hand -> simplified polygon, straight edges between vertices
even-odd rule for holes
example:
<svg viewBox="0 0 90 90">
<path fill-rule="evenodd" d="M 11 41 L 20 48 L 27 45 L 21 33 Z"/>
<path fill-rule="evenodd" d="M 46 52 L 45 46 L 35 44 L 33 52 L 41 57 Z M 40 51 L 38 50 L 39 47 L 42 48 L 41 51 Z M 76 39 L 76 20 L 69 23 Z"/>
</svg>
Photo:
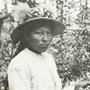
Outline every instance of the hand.
<svg viewBox="0 0 90 90">
<path fill-rule="evenodd" d="M 86 80 L 85 80 L 83 81 L 82 81 L 76 84 L 75 88 L 73 89 L 75 90 L 90 90 L 90 88 L 90 87 L 86 88 L 88 87 L 86 86 L 90 86 L 90 81 Z M 88 88 L 89 88 L 89 89 L 88 89 Z"/>
</svg>

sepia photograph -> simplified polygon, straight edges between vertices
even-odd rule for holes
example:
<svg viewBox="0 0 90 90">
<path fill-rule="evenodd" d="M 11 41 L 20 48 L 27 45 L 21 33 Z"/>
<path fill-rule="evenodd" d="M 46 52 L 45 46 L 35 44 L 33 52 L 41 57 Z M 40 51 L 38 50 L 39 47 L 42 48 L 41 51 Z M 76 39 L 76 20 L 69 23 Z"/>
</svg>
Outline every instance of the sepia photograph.
<svg viewBox="0 0 90 90">
<path fill-rule="evenodd" d="M 88 0 L 0 0 L 0 90 L 90 90 L 90 1 Z"/>
</svg>

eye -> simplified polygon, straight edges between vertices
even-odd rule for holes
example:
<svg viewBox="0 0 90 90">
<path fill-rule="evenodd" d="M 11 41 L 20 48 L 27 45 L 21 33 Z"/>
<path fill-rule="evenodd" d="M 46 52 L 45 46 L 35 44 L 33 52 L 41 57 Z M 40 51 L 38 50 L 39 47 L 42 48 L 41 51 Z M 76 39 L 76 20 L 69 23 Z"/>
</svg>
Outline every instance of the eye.
<svg viewBox="0 0 90 90">
<path fill-rule="evenodd" d="M 44 33 L 41 32 L 37 32 L 35 33 L 40 36 Z"/>
<path fill-rule="evenodd" d="M 52 35 L 52 34 L 51 30 L 50 32 L 47 32 L 47 35 Z"/>
</svg>

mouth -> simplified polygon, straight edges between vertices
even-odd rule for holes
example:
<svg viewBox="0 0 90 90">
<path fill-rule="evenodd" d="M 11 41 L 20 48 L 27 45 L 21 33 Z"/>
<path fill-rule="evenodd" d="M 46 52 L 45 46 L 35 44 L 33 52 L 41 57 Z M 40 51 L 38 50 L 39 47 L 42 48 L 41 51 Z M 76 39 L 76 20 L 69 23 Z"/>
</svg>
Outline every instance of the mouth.
<svg viewBox="0 0 90 90">
<path fill-rule="evenodd" d="M 43 48 L 47 48 L 48 46 L 48 44 L 42 44 L 41 47 Z"/>
<path fill-rule="evenodd" d="M 43 52 L 47 50 L 48 46 L 48 44 L 41 44 L 39 48 L 41 52 Z"/>
</svg>

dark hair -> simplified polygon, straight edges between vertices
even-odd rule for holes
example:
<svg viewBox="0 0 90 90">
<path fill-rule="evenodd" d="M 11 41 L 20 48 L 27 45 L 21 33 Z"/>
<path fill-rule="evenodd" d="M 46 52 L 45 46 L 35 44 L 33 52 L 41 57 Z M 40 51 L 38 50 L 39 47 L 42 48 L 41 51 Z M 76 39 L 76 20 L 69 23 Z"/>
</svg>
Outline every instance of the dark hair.
<svg viewBox="0 0 90 90">
<path fill-rule="evenodd" d="M 32 22 L 30 25 L 29 23 L 20 29 L 24 29 L 23 30 L 22 38 L 20 39 L 20 43 L 17 50 L 15 55 L 16 55 L 20 52 L 27 47 L 27 40 L 26 42 L 25 37 L 27 37 L 29 33 L 36 29 L 37 28 L 48 26 L 46 27 L 49 27 L 53 32 L 54 28 L 54 24 L 52 22 L 42 21 L 40 20 L 36 22 Z"/>
</svg>

